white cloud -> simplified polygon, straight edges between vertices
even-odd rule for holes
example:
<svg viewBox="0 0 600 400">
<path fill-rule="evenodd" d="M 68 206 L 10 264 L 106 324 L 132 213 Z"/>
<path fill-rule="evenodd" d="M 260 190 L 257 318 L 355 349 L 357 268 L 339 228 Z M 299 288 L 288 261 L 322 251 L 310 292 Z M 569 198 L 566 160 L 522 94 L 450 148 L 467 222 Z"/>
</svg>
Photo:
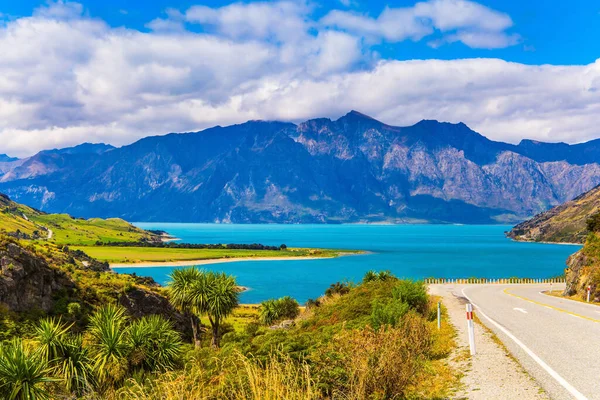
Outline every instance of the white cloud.
<svg viewBox="0 0 600 400">
<path fill-rule="evenodd" d="M 432 0 L 422 13 L 428 14 L 432 25 L 413 25 L 410 12 L 388 9 L 378 18 L 383 27 L 350 13 L 343 32 L 332 25 L 329 29 L 310 19 L 311 9 L 302 2 L 236 4 L 216 9 L 190 9 L 184 13 L 168 10 L 166 20 L 205 24 L 201 33 L 179 30 L 143 32 L 111 26 L 85 16 L 84 10 L 64 2 L 53 3 L 29 17 L 10 20 L 0 28 L 0 153 L 23 156 L 45 148 L 60 147 L 87 141 L 102 141 L 121 146 L 148 135 L 198 130 L 218 124 L 223 125 L 254 119 L 274 119 L 298 121 L 314 117 L 337 117 L 354 108 L 394 125 L 410 125 L 424 118 L 466 123 L 491 138 L 516 142 L 525 137 L 543 140 L 576 142 L 597 137 L 600 124 L 600 61 L 586 66 L 531 66 L 491 59 L 398 61 L 390 60 L 377 61 L 368 44 L 371 36 L 418 40 L 433 29 L 447 31 L 441 40 L 469 42 L 475 46 L 498 47 L 508 22 L 503 16 L 477 24 L 465 16 L 450 19 L 439 5 L 442 0 Z M 489 9 L 476 7 L 470 11 L 483 19 Z M 393 25 L 386 20 L 399 21 L 406 17 L 407 24 Z"/>
<path fill-rule="evenodd" d="M 55 0 L 57 1 L 48 0 L 46 6 L 42 6 L 34 10 L 34 16 L 45 18 L 50 18 L 67 20 L 80 17 L 83 13 L 83 7 L 80 3 L 61 0 Z"/>
<path fill-rule="evenodd" d="M 328 13 L 321 21 L 323 25 L 344 30 L 365 36 L 373 40 L 384 40 L 394 42 L 402 41 L 407 39 L 418 40 L 430 35 L 437 30 L 451 35 L 429 42 L 435 47 L 448 43 L 459 41 L 472 48 L 501 48 L 511 46 L 518 43 L 519 37 L 515 34 L 508 34 L 504 32 L 513 25 L 511 18 L 505 14 L 468 0 L 432 0 L 416 3 L 413 7 L 397 8 L 386 8 L 377 18 L 346 11 L 334 10 Z"/>
</svg>

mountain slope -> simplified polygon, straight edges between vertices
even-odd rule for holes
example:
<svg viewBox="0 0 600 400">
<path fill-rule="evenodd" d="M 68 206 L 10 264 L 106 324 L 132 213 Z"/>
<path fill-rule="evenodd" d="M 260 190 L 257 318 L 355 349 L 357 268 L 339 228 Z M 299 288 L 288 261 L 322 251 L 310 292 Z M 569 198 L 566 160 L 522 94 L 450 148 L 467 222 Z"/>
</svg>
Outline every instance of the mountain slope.
<svg viewBox="0 0 600 400">
<path fill-rule="evenodd" d="M 424 120 L 410 127 L 393 127 L 354 111 L 337 120 L 322 118 L 295 124 L 280 122 L 253 121 L 228 127 L 216 127 L 200 132 L 149 137 L 125 147 L 90 153 L 42 152 L 27 159 L 0 164 L 0 190 L 21 202 L 49 212 L 65 212 L 79 216 L 119 217 L 139 221 L 271 223 L 404 222 L 503 223 L 517 222 L 571 199 L 600 183 L 600 152 L 595 153 L 596 143 L 577 145 L 543 144 L 526 141 L 516 145 L 492 141 L 463 125 Z"/>
<path fill-rule="evenodd" d="M 568 202 L 537 215 L 533 218 L 517 225 L 508 233 L 508 236 L 517 240 L 551 242 L 584 243 L 588 233 L 586 226 L 586 221 L 593 215 L 600 211 L 600 185 Z"/>
<path fill-rule="evenodd" d="M 149 240 L 158 240 L 153 234 L 138 228 L 120 219 L 111 219 L 105 220 L 97 218 L 86 220 L 73 218 L 66 214 L 47 214 L 32 208 L 13 202 L 6 196 L 0 193 L 0 233 L 23 239 L 43 239 L 58 244 L 65 244 L 78 245 L 93 244 L 98 241 L 105 242 L 122 242 Z"/>
</svg>

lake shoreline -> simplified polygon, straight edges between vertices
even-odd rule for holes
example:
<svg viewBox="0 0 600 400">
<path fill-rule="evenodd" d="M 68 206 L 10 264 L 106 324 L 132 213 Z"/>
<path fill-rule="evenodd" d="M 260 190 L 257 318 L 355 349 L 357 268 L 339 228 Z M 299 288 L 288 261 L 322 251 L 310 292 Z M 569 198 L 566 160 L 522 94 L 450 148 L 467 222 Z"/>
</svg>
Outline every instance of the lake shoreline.
<svg viewBox="0 0 600 400">
<path fill-rule="evenodd" d="M 109 266 L 111 269 L 132 268 L 172 267 L 206 265 L 236 262 L 251 261 L 294 261 L 331 259 L 345 256 L 358 255 L 365 255 L 371 252 L 349 253 L 343 253 L 343 252 L 334 257 L 313 257 L 309 256 L 305 257 L 300 256 L 294 257 L 249 257 L 227 258 L 192 260 L 171 261 L 157 262 L 121 263 L 110 263 Z"/>
</svg>

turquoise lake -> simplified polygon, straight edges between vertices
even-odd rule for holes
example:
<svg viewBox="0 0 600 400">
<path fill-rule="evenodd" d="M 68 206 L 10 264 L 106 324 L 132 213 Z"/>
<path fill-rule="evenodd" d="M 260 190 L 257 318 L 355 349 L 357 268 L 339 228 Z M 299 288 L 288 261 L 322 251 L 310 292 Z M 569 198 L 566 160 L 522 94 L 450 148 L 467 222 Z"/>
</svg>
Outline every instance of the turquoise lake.
<svg viewBox="0 0 600 400">
<path fill-rule="evenodd" d="M 559 275 L 564 271 L 566 258 L 579 249 L 577 245 L 557 245 L 513 242 L 503 235 L 511 226 L 451 225 L 257 225 L 137 223 L 140 228 L 163 230 L 187 243 L 258 243 L 277 246 L 284 243 L 289 247 L 312 247 L 367 250 L 370 254 L 319 260 L 257 261 L 226 263 L 202 266 L 202 268 L 225 272 L 236 276 L 239 284 L 251 288 L 240 296 L 243 303 L 256 303 L 266 299 L 290 295 L 302 303 L 308 299 L 319 297 L 330 284 L 339 281 L 360 281 L 365 272 L 371 269 L 392 271 L 396 276 L 417 279 L 428 277 L 463 278 L 470 277 L 500 278 L 516 276 L 520 277 L 543 278 Z M 117 272 L 151 276 L 159 283 L 166 284 L 173 267 L 153 267 L 149 268 L 120 268 Z"/>
</svg>

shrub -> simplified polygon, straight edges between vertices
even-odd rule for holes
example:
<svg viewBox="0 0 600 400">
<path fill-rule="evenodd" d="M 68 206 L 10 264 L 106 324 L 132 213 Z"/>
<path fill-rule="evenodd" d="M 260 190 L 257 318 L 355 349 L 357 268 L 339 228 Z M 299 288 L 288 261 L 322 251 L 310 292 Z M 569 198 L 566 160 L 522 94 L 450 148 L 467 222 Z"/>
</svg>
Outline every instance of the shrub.
<svg viewBox="0 0 600 400">
<path fill-rule="evenodd" d="M 372 307 L 371 322 L 372 327 L 376 330 L 383 326 L 387 325 L 395 327 L 401 319 L 410 309 L 408 303 L 403 302 L 396 300 L 391 301 L 386 304 L 376 300 L 374 302 Z"/>
<path fill-rule="evenodd" d="M 408 304 L 413 309 L 425 316 L 427 315 L 428 305 L 429 301 L 428 300 L 427 290 L 423 282 L 406 280 L 402 280 L 392 289 L 392 295 L 394 299 Z"/>
<path fill-rule="evenodd" d="M 408 313 L 402 319 L 397 328 L 380 329 L 376 330 L 368 326 L 359 330 L 344 330 L 333 339 L 332 347 L 339 350 L 341 357 L 336 359 L 330 359 L 331 363 L 328 368 L 342 367 L 346 373 L 346 380 L 337 379 L 337 384 L 343 383 L 332 391 L 344 393 L 343 398 L 354 399 L 382 399 L 403 398 L 418 371 L 422 368 L 422 364 L 431 348 L 431 334 L 426 324 L 421 317 L 413 313 Z"/>
<path fill-rule="evenodd" d="M 73 302 L 68 304 L 67 309 L 68 314 L 74 317 L 76 317 L 80 315 L 81 311 L 81 306 L 79 303 Z"/>
<path fill-rule="evenodd" d="M 587 230 L 591 232 L 599 232 L 600 230 L 600 212 L 596 212 L 598 213 L 594 213 L 591 217 L 587 219 L 586 224 Z"/>
<path fill-rule="evenodd" d="M 349 286 L 345 283 L 344 283 L 336 282 L 338 283 L 331 284 L 329 288 L 325 290 L 325 295 L 329 297 L 330 297 L 336 294 L 343 295 L 347 294 L 350 290 Z"/>
<path fill-rule="evenodd" d="M 284 319 L 295 319 L 300 313 L 299 305 L 296 300 L 288 296 L 286 296 L 276 300 L 272 299 L 262 302 L 259 309 L 259 319 L 263 324 L 268 325 L 276 321 Z"/>
<path fill-rule="evenodd" d="M 45 386 L 48 383 L 54 381 L 50 376 L 50 371 L 46 361 L 40 352 L 25 346 L 21 339 L 14 339 L 10 342 L 0 345 L 0 398 L 9 399 L 50 399 L 51 397 Z"/>
</svg>

